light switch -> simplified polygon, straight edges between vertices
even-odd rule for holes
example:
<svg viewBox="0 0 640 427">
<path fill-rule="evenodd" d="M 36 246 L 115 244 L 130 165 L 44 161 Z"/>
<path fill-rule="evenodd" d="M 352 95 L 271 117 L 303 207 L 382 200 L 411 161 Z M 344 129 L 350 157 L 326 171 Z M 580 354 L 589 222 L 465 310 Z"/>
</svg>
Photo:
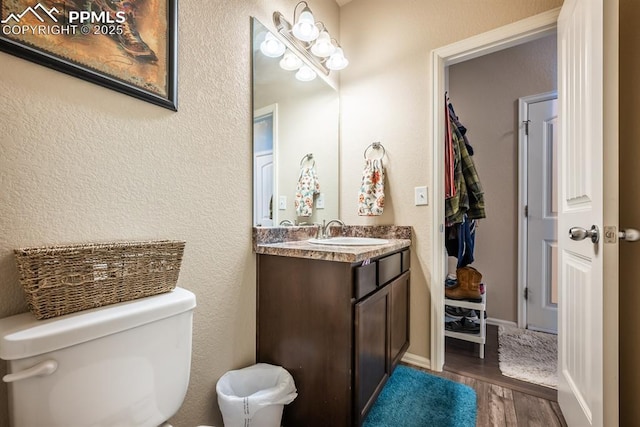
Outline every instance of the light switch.
<svg viewBox="0 0 640 427">
<path fill-rule="evenodd" d="M 286 210 L 287 201 L 287 197 L 285 196 L 279 196 L 279 210 Z"/>
<path fill-rule="evenodd" d="M 317 196 L 316 201 L 316 209 L 324 209 L 325 207 L 324 193 L 321 193 Z"/>
<path fill-rule="evenodd" d="M 415 205 L 418 206 L 424 205 L 428 205 L 428 191 L 426 186 L 421 186 L 423 187 L 415 187 L 414 191 Z"/>
</svg>

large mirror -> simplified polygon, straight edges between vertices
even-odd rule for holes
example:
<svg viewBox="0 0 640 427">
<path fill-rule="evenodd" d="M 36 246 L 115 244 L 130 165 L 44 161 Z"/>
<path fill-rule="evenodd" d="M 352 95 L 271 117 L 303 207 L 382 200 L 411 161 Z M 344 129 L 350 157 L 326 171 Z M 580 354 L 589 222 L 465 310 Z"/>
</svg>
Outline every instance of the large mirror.
<svg viewBox="0 0 640 427">
<path fill-rule="evenodd" d="M 296 78 L 297 70 L 287 71 L 279 65 L 285 54 L 270 58 L 259 49 L 268 34 L 275 36 L 261 23 L 253 17 L 252 27 L 254 135 L 253 140 L 253 226 L 277 226 L 281 224 L 309 224 L 338 218 L 338 134 L 339 106 L 338 93 L 319 74 L 312 81 L 302 81 Z M 286 53 L 292 52 L 287 46 Z"/>
</svg>

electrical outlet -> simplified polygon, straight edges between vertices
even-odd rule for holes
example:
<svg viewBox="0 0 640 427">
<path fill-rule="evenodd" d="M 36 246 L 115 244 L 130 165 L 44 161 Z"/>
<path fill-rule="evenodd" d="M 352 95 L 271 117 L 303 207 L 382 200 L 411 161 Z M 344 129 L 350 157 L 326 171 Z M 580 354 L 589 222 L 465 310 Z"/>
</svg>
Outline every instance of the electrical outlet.
<svg viewBox="0 0 640 427">
<path fill-rule="evenodd" d="M 325 204 L 324 193 L 320 193 L 317 197 L 316 200 L 316 209 L 323 209 L 325 208 Z"/>
<path fill-rule="evenodd" d="M 415 187 L 414 191 L 415 205 L 418 206 L 424 205 L 428 205 L 428 191 L 426 186 L 421 186 L 423 187 Z"/>
<path fill-rule="evenodd" d="M 287 197 L 285 196 L 279 196 L 279 210 L 286 210 L 287 201 Z"/>
</svg>

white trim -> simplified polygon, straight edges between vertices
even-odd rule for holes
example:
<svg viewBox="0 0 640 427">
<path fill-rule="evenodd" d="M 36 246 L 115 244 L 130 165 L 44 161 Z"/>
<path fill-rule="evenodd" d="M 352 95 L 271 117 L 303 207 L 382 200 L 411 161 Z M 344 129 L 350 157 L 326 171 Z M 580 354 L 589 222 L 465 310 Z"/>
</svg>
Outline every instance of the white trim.
<svg viewBox="0 0 640 427">
<path fill-rule="evenodd" d="M 513 321 L 509 321 L 495 318 L 487 318 L 486 321 L 487 325 L 502 326 L 519 327 L 517 323 Z"/>
<path fill-rule="evenodd" d="M 527 285 L 527 278 L 528 254 L 527 250 L 528 240 L 528 222 L 525 216 L 525 207 L 528 203 L 528 137 L 525 132 L 524 122 L 528 116 L 529 104 L 555 99 L 557 99 L 557 90 L 519 98 L 519 114 L 518 123 L 519 127 L 518 146 L 519 171 L 518 176 L 519 187 L 518 196 L 518 258 L 517 307 L 518 319 L 517 326 L 520 328 L 527 328 L 527 305 L 524 296 Z"/>
<path fill-rule="evenodd" d="M 431 370 L 431 363 L 429 359 L 407 352 L 402 358 L 401 361 L 421 368 Z"/>
<path fill-rule="evenodd" d="M 444 364 L 444 283 L 446 273 L 446 260 L 444 244 L 444 183 L 443 176 L 444 154 L 444 117 L 444 97 L 448 66 L 544 37 L 554 33 L 560 8 L 548 11 L 479 35 L 452 44 L 435 50 L 431 52 L 432 72 L 432 142 L 432 187 L 434 192 L 431 205 L 432 224 L 431 273 L 430 281 L 431 285 L 431 362 L 433 371 L 442 371 Z"/>
<path fill-rule="evenodd" d="M 551 330 L 549 329 L 534 327 L 530 327 L 526 329 L 533 331 L 546 333 L 556 335 L 558 335 L 558 331 Z"/>
</svg>

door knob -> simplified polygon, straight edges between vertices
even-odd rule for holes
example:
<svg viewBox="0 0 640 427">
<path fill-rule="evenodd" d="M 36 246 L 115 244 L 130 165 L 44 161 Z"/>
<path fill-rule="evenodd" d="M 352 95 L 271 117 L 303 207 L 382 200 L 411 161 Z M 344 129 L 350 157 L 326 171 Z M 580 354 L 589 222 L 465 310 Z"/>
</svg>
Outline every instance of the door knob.
<svg viewBox="0 0 640 427">
<path fill-rule="evenodd" d="M 587 230 L 581 227 L 572 227 L 569 231 L 569 235 L 572 240 L 579 241 L 586 239 L 586 238 L 590 238 L 593 243 L 597 243 L 599 240 L 599 231 L 597 225 L 592 225 L 591 229 Z"/>
<path fill-rule="evenodd" d="M 624 240 L 630 242 L 634 242 L 640 240 L 640 231 L 639 231 L 635 229 L 624 229 L 626 230 L 621 230 L 618 234 L 620 240 Z"/>
</svg>

